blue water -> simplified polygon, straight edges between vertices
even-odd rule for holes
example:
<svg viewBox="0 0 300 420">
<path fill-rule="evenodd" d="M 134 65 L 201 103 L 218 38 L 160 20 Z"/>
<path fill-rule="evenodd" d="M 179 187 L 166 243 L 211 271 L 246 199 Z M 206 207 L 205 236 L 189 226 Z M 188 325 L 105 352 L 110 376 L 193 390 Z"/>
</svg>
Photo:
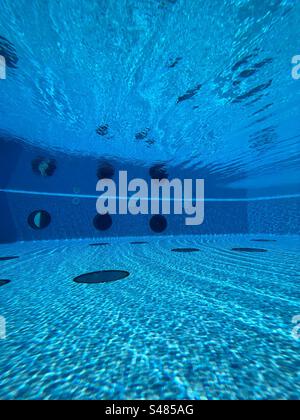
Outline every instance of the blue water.
<svg viewBox="0 0 300 420">
<path fill-rule="evenodd" d="M 294 274 L 300 270 L 297 237 L 267 237 L 278 242 L 255 244 L 255 248 L 267 248 L 270 252 L 263 254 L 241 254 L 230 251 L 235 246 L 253 247 L 252 237 L 236 236 L 218 237 L 142 238 L 147 244 L 129 245 L 133 238 L 113 240 L 106 237 L 107 247 L 90 247 L 90 241 L 59 241 L 1 246 L 1 253 L 20 255 L 18 262 L 1 262 L 1 274 L 13 280 L 11 284 L 1 288 L 2 312 L 7 318 L 7 339 L 1 341 L 0 367 L 1 373 L 0 398 L 82 399 L 87 398 L 118 399 L 176 399 L 299 398 L 299 343 L 292 339 L 292 317 L 299 312 L 299 284 Z M 130 272 L 130 277 L 115 283 L 99 285 L 75 284 L 72 279 L 81 274 L 99 269 L 124 269 Z M 192 247 L 200 249 L 200 253 L 184 254 L 171 253 L 172 248 Z"/>
<path fill-rule="evenodd" d="M 300 315 L 299 260 L 300 146 L 300 81 L 292 78 L 292 57 L 300 54 L 300 3 L 292 0 L 66 0 L 59 2 L 48 0 L 2 0 L 0 11 L 0 54 L 6 61 L 6 79 L 0 79 L 0 315 L 6 319 L 6 338 L 0 340 L 0 399 L 85 399 L 105 398 L 118 399 L 241 399 L 299 399 L 299 359 L 300 341 L 295 338 L 293 318 Z M 113 216 L 109 221 L 95 222 L 98 177 L 104 173 L 116 179 L 119 170 L 127 170 L 129 179 L 138 177 L 150 181 L 151 174 L 161 171 L 171 178 L 203 178 L 205 182 L 205 220 L 201 226 L 185 226 L 185 215 L 165 216 L 163 232 L 154 232 L 151 216 Z M 129 273 L 128 277 L 106 284 L 77 284 L 74 279 L 87 273 L 119 269 Z M 171 252 L 182 248 L 199 252 Z M 91 247 L 95 242 L 108 244 Z"/>
</svg>

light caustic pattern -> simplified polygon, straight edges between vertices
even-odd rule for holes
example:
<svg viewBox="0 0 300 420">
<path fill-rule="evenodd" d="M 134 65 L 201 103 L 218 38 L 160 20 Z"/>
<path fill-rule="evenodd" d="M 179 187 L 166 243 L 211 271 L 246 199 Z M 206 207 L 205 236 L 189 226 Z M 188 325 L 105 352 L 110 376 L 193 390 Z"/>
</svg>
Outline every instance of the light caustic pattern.
<svg viewBox="0 0 300 420">
<path fill-rule="evenodd" d="M 0 364 L 1 377 L 0 398 L 64 398 L 141 399 L 280 398 L 300 398 L 299 342 L 293 338 L 297 324 L 292 323 L 299 312 L 300 290 L 296 278 L 300 270 L 299 257 L 299 240 L 295 237 L 258 237 L 238 235 L 214 237 L 139 238 L 143 243 L 133 243 L 134 238 L 113 239 L 100 238 L 107 246 L 89 246 L 93 241 L 67 241 L 1 245 L 1 255 L 19 255 L 20 259 L 1 262 L 2 275 L 12 280 L 10 284 L 1 288 L 1 311 L 10 326 L 8 339 L 1 341 Z M 112 283 L 91 285 L 77 284 L 73 280 L 80 275 L 102 270 L 127 270 L 130 276 Z M 171 252 L 185 248 L 200 252 Z M 252 248 L 264 248 L 267 252 L 254 253 Z"/>
</svg>

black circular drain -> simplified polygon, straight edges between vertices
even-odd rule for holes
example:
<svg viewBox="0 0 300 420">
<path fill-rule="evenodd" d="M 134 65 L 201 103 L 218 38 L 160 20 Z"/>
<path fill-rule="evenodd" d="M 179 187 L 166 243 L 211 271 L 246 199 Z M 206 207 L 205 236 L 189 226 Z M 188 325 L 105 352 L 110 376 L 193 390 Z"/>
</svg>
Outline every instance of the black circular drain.
<svg viewBox="0 0 300 420">
<path fill-rule="evenodd" d="M 115 172 L 115 170 L 113 166 L 109 163 L 102 163 L 99 167 L 97 171 L 97 176 L 99 180 L 108 179 L 113 179 Z"/>
<path fill-rule="evenodd" d="M 108 214 L 103 215 L 97 214 L 94 219 L 93 223 L 95 228 L 100 231 L 102 231 L 109 230 L 113 224 L 112 217 Z"/>
<path fill-rule="evenodd" d="M 126 278 L 130 275 L 130 273 L 126 271 L 110 270 L 108 271 L 101 271 L 82 275 L 74 279 L 74 282 L 82 284 L 94 284 L 109 283 Z"/>
<path fill-rule="evenodd" d="M 265 243 L 263 242 L 268 243 L 277 242 L 276 240 L 268 239 L 253 239 L 250 241 L 255 242 L 256 242 Z"/>
<path fill-rule="evenodd" d="M 0 261 L 8 261 L 20 258 L 17 256 L 10 256 L 8 257 L 0 257 Z"/>
<path fill-rule="evenodd" d="M 49 177 L 53 176 L 54 172 L 55 172 L 57 167 L 56 162 L 54 159 L 44 158 L 40 157 L 35 159 L 32 162 L 32 170 L 37 174 L 44 177 Z"/>
<path fill-rule="evenodd" d="M 269 252 L 265 249 L 251 248 L 234 248 L 231 250 L 237 252 L 254 253 L 262 253 Z"/>
<path fill-rule="evenodd" d="M 43 210 L 37 210 L 39 211 L 35 211 L 29 215 L 28 219 L 28 223 L 31 228 L 35 230 L 41 230 L 46 228 L 50 225 L 51 221 L 51 216 L 47 211 Z"/>
<path fill-rule="evenodd" d="M 167 228 L 167 220 L 164 216 L 160 215 L 155 215 L 157 216 L 153 216 L 150 221 L 150 228 L 156 233 L 160 233 L 164 232 Z"/>
<path fill-rule="evenodd" d="M 97 243 L 93 244 L 90 244 L 91 247 L 102 247 L 110 245 L 109 243 Z"/>
<path fill-rule="evenodd" d="M 0 280 L 0 287 L 6 285 L 10 283 L 10 280 Z"/>
<path fill-rule="evenodd" d="M 199 252 L 200 250 L 196 248 L 180 248 L 176 249 L 173 249 L 172 252 L 181 253 L 192 253 Z"/>
</svg>

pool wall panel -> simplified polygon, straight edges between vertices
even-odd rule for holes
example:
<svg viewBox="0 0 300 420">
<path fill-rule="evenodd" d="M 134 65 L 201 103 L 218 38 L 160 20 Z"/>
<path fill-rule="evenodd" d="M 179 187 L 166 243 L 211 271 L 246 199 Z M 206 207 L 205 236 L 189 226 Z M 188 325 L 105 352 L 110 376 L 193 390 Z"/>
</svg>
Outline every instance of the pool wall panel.
<svg viewBox="0 0 300 420">
<path fill-rule="evenodd" d="M 300 226 L 300 202 L 299 198 L 285 198 L 287 199 L 273 200 L 269 200 L 257 202 L 250 202 L 248 207 L 249 221 L 249 233 L 287 234 L 299 234 Z"/>
<path fill-rule="evenodd" d="M 116 174 L 121 170 L 128 170 L 128 180 L 135 178 L 145 179 L 150 184 L 149 168 L 133 162 L 122 162 L 104 158 L 94 158 L 89 156 L 69 155 L 61 153 L 50 153 L 46 150 L 35 147 L 30 147 L 23 142 L 12 137 L 0 137 L 1 157 L 6 177 L 1 179 L 1 188 L 9 192 L 0 194 L 1 213 L 0 232 L 0 242 L 13 242 L 19 240 L 38 240 L 83 238 L 87 237 L 96 238 L 107 236 L 131 236 L 156 235 L 149 227 L 150 216 L 113 216 L 113 227 L 107 231 L 97 231 L 93 225 L 93 220 L 96 214 L 96 203 L 97 197 L 96 186 L 98 179 L 96 174 L 99 167 L 103 162 L 109 162 L 115 169 Z M 205 206 L 205 222 L 200 226 L 189 227 L 185 225 L 185 216 L 167 216 L 168 226 L 163 235 L 247 233 L 248 229 L 248 217 L 247 202 L 219 202 L 207 202 Z M 186 168 L 179 168 L 168 166 L 169 179 L 180 178 L 201 178 L 205 179 L 205 197 L 227 197 L 228 192 L 222 185 L 223 179 L 222 175 L 216 175 L 211 168 L 205 167 L 193 171 Z M 41 231 L 31 229 L 27 223 L 28 215 L 37 210 L 45 210 L 50 213 L 52 221 L 49 227 Z M 40 157 L 55 160 L 57 168 L 53 175 L 49 177 L 44 177 L 32 172 L 32 161 Z M 237 198 L 246 196 L 246 190 L 234 190 L 229 193 Z M 22 191 L 35 193 L 23 194 Z"/>
</svg>

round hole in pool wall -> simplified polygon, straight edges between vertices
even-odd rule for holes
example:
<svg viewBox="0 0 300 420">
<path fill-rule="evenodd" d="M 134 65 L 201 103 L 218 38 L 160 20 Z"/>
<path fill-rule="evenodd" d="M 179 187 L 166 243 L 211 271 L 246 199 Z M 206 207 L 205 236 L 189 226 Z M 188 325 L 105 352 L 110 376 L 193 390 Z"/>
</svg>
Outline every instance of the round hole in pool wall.
<svg viewBox="0 0 300 420">
<path fill-rule="evenodd" d="M 153 216 L 150 221 L 150 227 L 152 231 L 156 233 L 160 233 L 164 232 L 167 228 L 167 221 L 165 217 L 161 215 L 155 215 L 157 216 Z"/>
<path fill-rule="evenodd" d="M 97 214 L 94 219 L 93 222 L 95 228 L 100 231 L 105 231 L 110 229 L 112 225 L 112 218 L 109 214 L 103 215 Z"/>
<path fill-rule="evenodd" d="M 31 162 L 33 172 L 37 174 L 38 175 L 45 177 L 52 177 L 55 172 L 57 167 L 55 159 L 51 159 L 42 157 L 39 157 L 35 159 Z"/>
<path fill-rule="evenodd" d="M 163 179 L 168 179 L 169 176 L 166 168 L 164 164 L 159 164 L 152 166 L 149 171 L 149 173 L 152 179 L 157 179 L 161 181 Z"/>
<path fill-rule="evenodd" d="M 41 230 L 46 228 L 50 225 L 51 221 L 51 217 L 50 215 L 47 211 L 43 210 L 37 210 L 39 211 L 35 211 L 29 215 L 28 219 L 28 223 L 31 228 L 35 230 Z"/>
<path fill-rule="evenodd" d="M 114 177 L 115 171 L 114 167 L 109 163 L 107 162 L 103 163 L 98 167 L 97 173 L 97 176 L 99 180 L 106 179 L 111 179 Z"/>
</svg>

